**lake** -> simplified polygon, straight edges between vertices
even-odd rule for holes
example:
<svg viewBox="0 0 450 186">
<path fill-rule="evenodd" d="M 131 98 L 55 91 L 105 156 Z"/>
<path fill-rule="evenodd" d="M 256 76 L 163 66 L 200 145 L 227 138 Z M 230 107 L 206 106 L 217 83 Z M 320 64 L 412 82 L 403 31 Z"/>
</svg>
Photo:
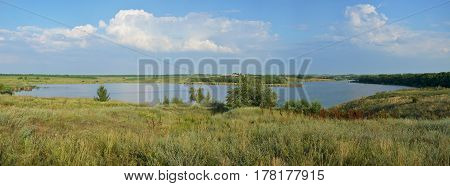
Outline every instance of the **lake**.
<svg viewBox="0 0 450 186">
<path fill-rule="evenodd" d="M 305 82 L 303 87 L 271 87 L 279 96 L 278 104 L 281 104 L 287 100 L 306 98 L 312 101 L 320 101 L 324 107 L 329 107 L 363 97 L 373 95 L 379 92 L 409 88 L 404 86 L 380 85 L 368 84 L 350 83 L 346 81 L 325 81 L 323 82 Z M 104 84 L 110 94 L 111 99 L 125 102 L 140 103 L 145 102 L 154 104 L 163 100 L 165 95 L 171 99 L 174 97 L 180 98 L 188 103 L 189 97 L 188 89 L 191 85 L 177 84 L 147 83 L 149 84 L 113 83 L 114 84 Z M 23 95 L 41 97 L 59 97 L 82 98 L 94 98 L 96 95 L 96 91 L 99 86 L 98 84 L 45 84 L 39 86 L 31 91 L 24 91 L 16 93 L 16 95 Z M 203 87 L 205 92 L 210 92 L 213 98 L 220 101 L 225 101 L 227 90 L 231 85 L 192 85 L 196 88 Z"/>
</svg>

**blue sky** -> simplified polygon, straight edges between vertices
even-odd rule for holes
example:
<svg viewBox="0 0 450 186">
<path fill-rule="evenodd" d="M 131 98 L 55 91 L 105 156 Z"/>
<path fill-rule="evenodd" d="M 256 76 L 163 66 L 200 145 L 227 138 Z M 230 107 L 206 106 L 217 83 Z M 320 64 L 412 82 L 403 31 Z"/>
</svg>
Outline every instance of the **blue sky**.
<svg viewBox="0 0 450 186">
<path fill-rule="evenodd" d="M 189 1 L 162 0 L 158 1 L 131 0 L 61 1 L 2 0 L 58 21 L 70 26 L 70 28 L 0 3 L 0 73 L 91 74 L 136 74 L 136 62 L 142 55 L 92 36 L 94 34 L 108 39 L 125 46 L 159 58 L 169 58 L 190 57 L 196 59 L 207 57 L 226 58 L 256 58 L 260 59 L 277 58 L 287 59 L 330 44 L 379 26 L 379 30 L 362 35 L 342 43 L 308 55 L 314 60 L 309 73 L 320 74 L 434 72 L 450 70 L 450 3 L 419 15 L 414 16 L 391 26 L 387 23 L 425 8 L 444 2 L 443 0 L 429 0 L 327 1 L 323 0 L 309 1 L 292 0 L 270 1 L 239 1 L 235 0 L 223 1 L 212 0 L 208 1 L 193 0 Z"/>
</svg>

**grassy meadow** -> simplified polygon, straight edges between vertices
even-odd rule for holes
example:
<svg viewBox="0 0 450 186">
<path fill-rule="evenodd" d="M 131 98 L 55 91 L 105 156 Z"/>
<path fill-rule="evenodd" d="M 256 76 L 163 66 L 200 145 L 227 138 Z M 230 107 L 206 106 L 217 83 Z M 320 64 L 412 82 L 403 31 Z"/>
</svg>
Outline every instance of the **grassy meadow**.
<svg viewBox="0 0 450 186">
<path fill-rule="evenodd" d="M 42 98 L 8 95 L 8 91 L 28 89 L 40 84 L 76 84 L 137 83 L 138 79 L 134 76 L 62 76 L 40 75 L 0 75 L 1 90 L 7 94 L 0 95 L 0 165 L 360 165 L 450 165 L 450 88 L 431 88 L 411 89 L 380 93 L 333 107 L 313 114 L 300 113 L 282 108 L 264 109 L 253 107 L 236 108 L 228 111 L 214 109 L 207 105 L 195 105 L 175 104 L 151 106 L 112 101 L 106 102 L 98 102 L 93 99 L 49 98 Z M 145 82 L 158 82 L 191 83 L 192 76 L 155 76 L 146 78 Z"/>
<path fill-rule="evenodd" d="M 442 165 L 450 166 L 450 144 L 449 117 L 431 120 L 427 119 L 405 119 L 383 118 L 348 120 L 350 119 L 333 119 L 295 114 L 281 110 L 268 111 L 250 107 L 234 109 L 224 113 L 213 113 L 205 106 L 172 105 L 151 107 L 118 102 L 97 102 L 92 99 L 43 98 L 18 96 L 0 95 L 0 165 Z"/>
<path fill-rule="evenodd" d="M 343 111 L 346 113 L 360 113 L 363 118 L 398 118 L 421 119 L 441 119 L 450 117 L 450 88 L 419 88 L 417 89 L 407 89 L 388 92 L 380 92 L 375 95 L 352 101 L 344 104 L 338 105 L 335 109 Z"/>
<path fill-rule="evenodd" d="M 138 77 L 130 75 L 120 75 L 112 76 L 104 75 L 106 76 L 92 75 L 42 75 L 0 75 L 0 84 L 2 84 L 11 87 L 20 87 L 33 86 L 41 84 L 94 84 L 117 83 L 138 83 Z M 167 81 L 177 83 L 182 83 L 187 82 L 188 76 L 177 76 L 149 76 L 144 79 L 143 78 L 144 82 L 153 83 L 161 83 Z"/>
</svg>

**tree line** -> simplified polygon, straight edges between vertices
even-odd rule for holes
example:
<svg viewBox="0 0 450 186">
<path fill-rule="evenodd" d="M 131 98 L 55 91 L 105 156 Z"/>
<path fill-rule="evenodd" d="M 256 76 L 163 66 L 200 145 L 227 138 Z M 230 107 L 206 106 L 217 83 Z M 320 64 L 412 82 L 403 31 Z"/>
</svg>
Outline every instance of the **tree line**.
<svg viewBox="0 0 450 186">
<path fill-rule="evenodd" d="M 355 81 L 359 83 L 380 84 L 395 85 L 399 85 L 415 87 L 450 87 L 450 72 L 442 72 L 440 73 L 434 73 L 412 74 L 396 74 L 388 75 L 384 74 L 378 75 L 364 75 L 355 77 Z"/>
<path fill-rule="evenodd" d="M 234 76 L 205 76 L 191 77 L 189 78 L 189 82 L 193 83 L 197 82 L 210 83 L 231 83 L 235 84 L 240 83 L 241 79 L 241 77 L 245 77 L 251 79 L 264 82 L 266 84 L 287 84 L 288 82 L 287 78 L 285 76 L 275 75 L 238 75 Z"/>
</svg>

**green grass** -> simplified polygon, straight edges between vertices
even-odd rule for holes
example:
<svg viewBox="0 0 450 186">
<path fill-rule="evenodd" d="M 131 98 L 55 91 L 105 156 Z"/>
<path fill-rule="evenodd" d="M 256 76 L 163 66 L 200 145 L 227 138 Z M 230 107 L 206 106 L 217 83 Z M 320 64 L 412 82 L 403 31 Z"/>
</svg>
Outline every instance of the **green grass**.
<svg viewBox="0 0 450 186">
<path fill-rule="evenodd" d="M 450 117 L 450 88 L 423 88 L 419 89 L 409 89 L 390 92 L 384 92 L 371 96 L 362 99 L 356 100 L 337 106 L 338 109 L 347 110 L 361 110 L 369 117 L 389 117 L 400 118 L 423 119 L 437 119 Z"/>
<path fill-rule="evenodd" d="M 17 87 L 32 86 L 42 84 L 94 84 L 117 83 L 138 83 L 138 77 L 129 75 L 127 76 L 98 76 L 94 75 L 90 76 L 86 76 L 66 75 L 68 76 L 60 75 L 54 75 L 56 76 L 48 75 L 0 75 L 0 83 L 12 87 Z M 142 79 L 143 82 L 154 83 L 171 82 L 176 83 L 183 83 L 187 81 L 188 77 L 186 76 L 177 76 L 150 76 Z"/>
<path fill-rule="evenodd" d="M 277 111 L 262 110 L 258 108 L 243 108 L 216 115 L 202 106 L 160 106 L 150 107 L 118 102 L 97 103 L 91 99 L 41 98 L 1 95 L 0 100 L 0 165 L 445 165 L 450 166 L 450 136 L 449 129 L 450 119 L 428 120 L 402 119 L 344 120 L 319 119 Z"/>
</svg>

